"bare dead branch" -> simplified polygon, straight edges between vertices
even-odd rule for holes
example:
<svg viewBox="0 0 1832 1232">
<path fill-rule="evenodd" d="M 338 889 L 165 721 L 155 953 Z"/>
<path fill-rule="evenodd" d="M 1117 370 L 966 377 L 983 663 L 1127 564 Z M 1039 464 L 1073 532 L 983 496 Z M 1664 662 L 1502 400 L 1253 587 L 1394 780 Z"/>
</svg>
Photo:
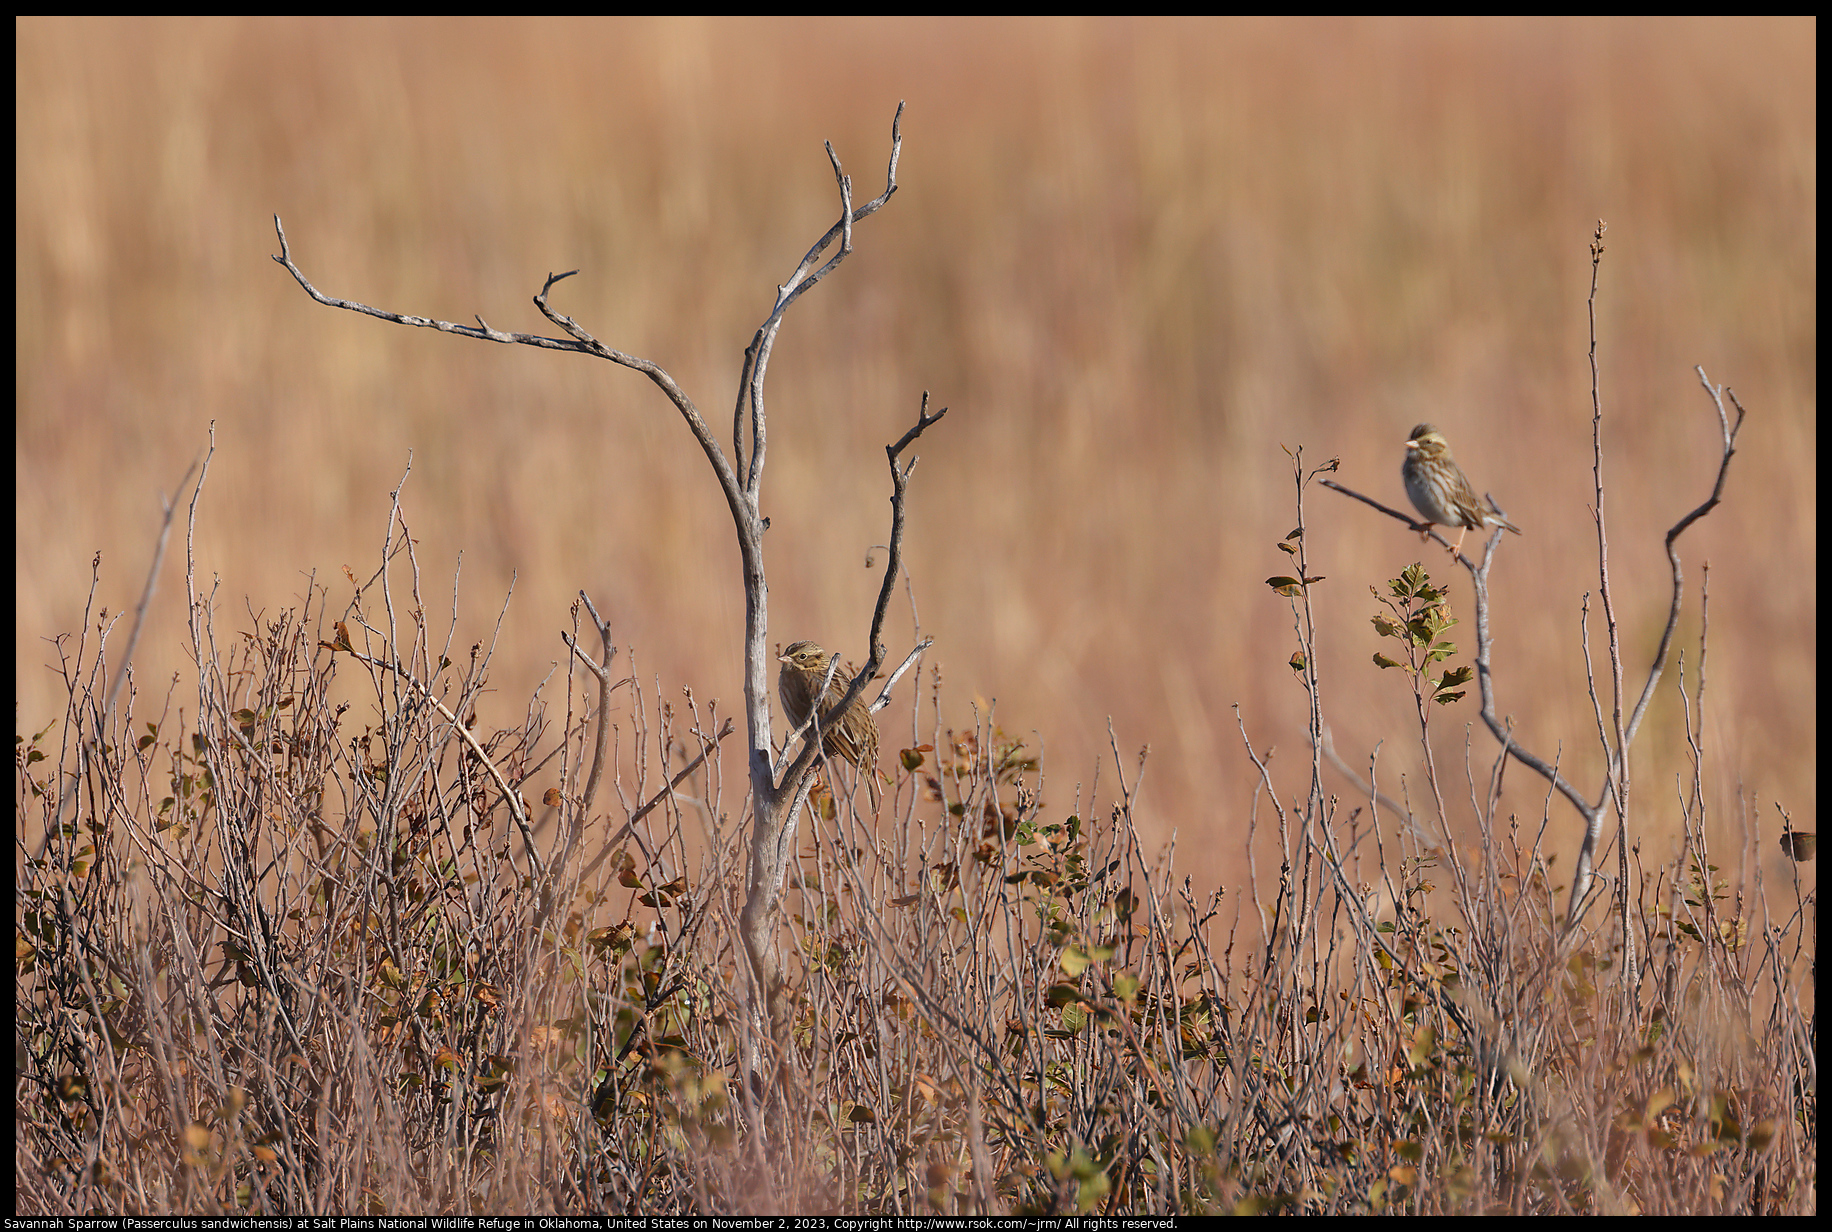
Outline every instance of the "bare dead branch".
<svg viewBox="0 0 1832 1232">
<path fill-rule="evenodd" d="M 146 615 L 157 588 L 158 577 L 166 551 L 176 510 L 175 500 L 167 500 L 161 493 L 162 520 L 142 594 L 135 608 L 135 615 L 121 663 L 116 669 L 101 711 L 100 720 L 105 723 L 113 713 L 145 624 Z M 193 460 L 173 491 L 179 492 L 188 485 L 192 474 L 199 468 L 200 460 Z M 214 420 L 210 426 L 213 450 Z"/>
<path fill-rule="evenodd" d="M 885 189 L 879 196 L 854 210 L 850 207 L 851 195 L 850 178 L 842 173 L 840 161 L 829 141 L 825 146 L 846 206 L 839 221 L 823 235 L 807 253 L 788 282 L 779 288 L 777 304 L 765 326 L 779 320 L 788 306 L 832 271 L 851 250 L 852 225 L 880 210 L 897 190 L 896 173 L 901 147 L 901 118 L 905 105 L 901 100 L 893 119 L 892 140 Z M 822 252 L 831 245 L 836 237 L 842 240 L 841 250 L 814 272 L 809 272 Z"/>
<path fill-rule="evenodd" d="M 811 715 L 804 727 L 811 725 L 816 733 L 838 720 L 865 691 L 883 665 L 886 652 L 881 640 L 882 627 L 901 564 L 901 542 L 904 530 L 906 493 L 909 478 L 918 459 L 900 467 L 897 462 L 902 452 L 948 412 L 946 406 L 932 415 L 928 411 L 930 392 L 924 391 L 917 421 L 896 443 L 885 447 L 893 483 L 891 532 L 884 575 L 869 634 L 871 651 L 866 665 L 854 676 L 842 698 L 821 715 Z M 798 757 L 784 774 L 778 791 L 788 792 L 791 783 L 812 768 L 822 744 L 810 735 Z M 896 673 L 900 676 L 930 642 L 926 641 L 908 655 Z M 894 676 L 872 708 L 879 709 L 884 705 Z M 837 655 L 829 665 L 829 680 L 838 662 Z"/>
<path fill-rule="evenodd" d="M 1603 475 L 1601 376 L 1599 364 L 1596 305 L 1606 223 L 1599 218 L 1591 239 L 1592 280 L 1587 300 L 1589 331 L 1588 359 L 1591 375 L 1593 458 L 1593 516 L 1597 537 L 1599 591 L 1604 613 L 1612 698 L 1611 716 L 1615 752 L 1606 738 L 1603 744 L 1607 768 L 1602 796 L 1613 795 L 1619 824 L 1617 908 L 1623 936 L 1626 985 L 1634 985 L 1637 959 L 1628 918 L 1629 894 L 1626 833 L 1629 785 L 1625 766 L 1615 760 L 1628 746 L 1623 723 L 1624 672 L 1608 557 L 1606 494 Z M 1595 850 L 1602 830 L 1602 799 L 1589 815 L 1576 866 L 1567 920 L 1575 919 L 1577 908 L 1589 889 Z"/>
<path fill-rule="evenodd" d="M 733 418 L 734 466 L 745 473 L 744 490 L 755 495 L 761 480 L 767 441 L 763 388 L 774 341 L 788 306 L 837 267 L 852 250 L 852 225 L 882 208 L 897 190 L 896 173 L 901 147 L 901 117 L 905 106 L 901 100 L 894 116 L 885 191 L 855 211 L 852 206 L 851 185 L 830 142 L 825 145 L 841 195 L 841 217 L 808 251 L 788 280 L 779 287 L 775 304 L 745 353 Z M 742 428 L 748 403 L 752 438 L 750 461 L 746 466 Z M 842 241 L 840 250 L 816 271 L 815 262 L 837 237 Z"/>
<path fill-rule="evenodd" d="M 632 812 L 626 822 L 606 838 L 599 853 L 581 869 L 579 876 L 582 881 L 590 877 L 625 837 L 633 838 L 652 864 L 656 860 L 635 825 L 672 794 L 675 788 L 704 764 L 711 751 L 736 730 L 733 721 L 729 716 L 711 740 L 703 743 L 700 753 L 670 779 L 665 787 L 660 790 L 647 802 Z"/>
<path fill-rule="evenodd" d="M 283 253 L 271 258 L 286 268 L 313 299 L 324 305 L 357 312 L 395 323 L 505 344 L 513 344 L 584 353 L 596 353 L 591 345 L 582 342 L 492 329 L 479 318 L 475 327 L 376 308 L 359 302 L 326 295 L 315 288 L 291 258 L 290 247 L 279 215 L 274 215 L 274 222 Z M 562 274 L 549 274 L 537 303 L 544 297 L 553 284 L 579 272 L 575 270 Z"/>
<path fill-rule="evenodd" d="M 562 631 L 562 640 L 598 681 L 598 701 L 592 763 L 579 798 L 571 807 L 571 818 L 560 854 L 553 865 L 552 876 L 537 915 L 537 927 L 545 922 L 557 904 L 570 896 L 566 874 L 592 808 L 608 760 L 610 699 L 615 686 L 611 678 L 610 663 L 616 652 L 608 622 L 601 617 L 587 593 L 581 589 L 579 597 L 601 642 L 602 663 L 594 661 L 568 632 Z M 644 855 L 653 863 L 653 856 L 644 844 Z"/>
<path fill-rule="evenodd" d="M 578 594 L 602 643 L 602 663 L 594 662 L 579 646 L 570 634 L 562 632 L 562 640 L 587 667 L 599 682 L 599 722 L 594 738 L 593 762 L 580 801 L 580 817 L 589 816 L 608 756 L 608 717 L 610 710 L 610 695 L 615 686 L 611 682 L 610 663 L 616 652 L 608 623 L 600 615 L 586 592 L 582 589 Z"/>
<path fill-rule="evenodd" d="M 541 313 L 572 336 L 570 340 L 492 329 L 479 317 L 477 328 L 376 308 L 357 302 L 326 295 L 316 289 L 294 262 L 280 217 L 274 219 L 283 252 L 272 259 L 284 266 L 314 300 L 325 305 L 366 314 L 386 321 L 488 341 L 587 354 L 643 373 L 664 392 L 690 426 L 719 479 L 735 518 L 742 527 L 748 515 L 732 469 L 694 404 L 667 371 L 651 361 L 622 352 L 601 343 L 570 318 L 552 311 L 547 296 L 554 285 L 578 271 L 549 275 L 533 301 Z"/>
<path fill-rule="evenodd" d="M 1391 507 L 1333 480 L 1325 478 L 1319 481 L 1322 485 L 1368 505 L 1381 512 L 1406 524 L 1411 530 L 1430 537 L 1448 550 L 1454 545 L 1439 533 L 1434 524 L 1415 521 L 1411 516 Z M 1457 559 L 1467 567 L 1471 567 L 1470 561 L 1458 552 Z M 1506 514 L 1496 506 L 1497 512 Z"/>
<path fill-rule="evenodd" d="M 107 729 L 115 714 L 120 692 L 129 676 L 134 654 L 145 626 L 146 616 L 156 589 L 176 510 L 176 497 L 190 482 L 192 474 L 202 466 L 207 471 L 208 462 L 214 451 L 214 419 L 210 425 L 210 445 L 203 458 L 190 464 L 174 490 L 174 499 L 169 501 L 161 493 L 162 519 L 141 597 L 136 605 L 133 622 L 121 661 L 116 667 L 101 707 L 93 715 L 94 739 L 98 746 L 106 742 Z M 42 859 L 56 828 L 48 828 L 42 836 L 34 859 Z M 59 825 L 76 804 L 73 793 L 60 811 Z M 86 754 L 80 746 L 78 752 L 79 766 L 86 760 Z M 200 488 L 204 477 L 200 474 L 198 482 Z M 193 492 L 193 509 L 197 494 Z M 100 553 L 95 557 L 99 565 Z"/>
<path fill-rule="evenodd" d="M 934 638 L 925 638 L 913 648 L 898 667 L 890 673 L 878 695 L 872 703 L 870 708 L 873 714 L 886 707 L 891 700 L 891 692 L 896 682 L 914 666 L 923 654 L 933 644 Z"/>
<path fill-rule="evenodd" d="M 1389 516 L 1407 524 L 1409 528 L 1422 533 L 1430 528 L 1432 524 L 1415 521 L 1411 516 L 1350 488 L 1336 481 L 1326 478 L 1320 480 L 1322 485 L 1364 503 Z"/>
<path fill-rule="evenodd" d="M 1626 731 L 1627 741 L 1632 742 L 1652 697 L 1675 635 L 1683 596 L 1683 572 L 1675 544 L 1680 536 L 1694 523 L 1708 514 L 1720 503 L 1727 479 L 1729 464 L 1736 451 L 1736 442 L 1747 413 L 1728 386 L 1712 386 L 1701 365 L 1694 369 L 1706 391 L 1713 401 L 1720 425 L 1721 457 L 1712 491 L 1707 499 L 1679 520 L 1666 534 L 1664 543 L 1672 574 L 1673 591 L 1668 617 L 1657 653 L 1641 694 L 1631 714 Z M 1731 423 L 1724 406 L 1727 396 L 1736 410 L 1735 422 Z"/>
<path fill-rule="evenodd" d="M 545 867 L 528 820 L 526 807 L 518 789 L 512 785 L 481 743 L 458 716 L 441 702 L 430 686 L 419 680 L 401 664 L 356 651 L 346 635 L 340 635 L 338 643 L 326 643 L 332 650 L 343 650 L 359 661 L 391 673 L 397 679 L 407 682 L 451 724 L 452 728 L 470 747 L 502 793 L 521 834 L 537 879 L 546 876 Z"/>
<path fill-rule="evenodd" d="M 1746 411 L 1727 386 L 1712 386 L 1701 366 L 1694 368 L 1708 396 L 1712 398 L 1720 429 L 1721 455 L 1711 494 L 1670 528 L 1663 540 L 1673 581 L 1668 617 L 1640 694 L 1625 723 L 1618 704 L 1616 719 L 1617 740 L 1614 749 L 1605 741 L 1608 766 L 1584 842 L 1580 850 L 1579 877 L 1574 877 L 1572 912 L 1576 912 L 1581 880 L 1587 889 L 1591 858 L 1600 839 L 1600 823 L 1603 804 L 1617 795 L 1619 816 L 1624 810 L 1626 790 L 1626 754 L 1633 743 L 1669 657 L 1683 603 L 1683 568 L 1675 545 L 1681 534 L 1719 505 Z M 1605 614 L 1613 645 L 1615 622 L 1605 591 Z M 1723 404 L 1727 396 L 1737 411 L 1733 424 Z M 1603 557 L 1606 561 L 1606 539 Z"/>
</svg>

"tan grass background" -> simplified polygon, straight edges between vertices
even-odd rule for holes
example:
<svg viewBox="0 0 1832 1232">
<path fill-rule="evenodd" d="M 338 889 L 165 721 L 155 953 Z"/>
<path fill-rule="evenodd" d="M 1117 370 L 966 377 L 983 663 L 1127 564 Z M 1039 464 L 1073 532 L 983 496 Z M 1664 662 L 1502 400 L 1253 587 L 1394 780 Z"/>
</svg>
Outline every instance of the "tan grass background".
<svg viewBox="0 0 1832 1232">
<path fill-rule="evenodd" d="M 737 709 L 742 607 L 729 519 L 679 417 L 641 377 L 591 360 L 445 338 L 315 306 L 271 260 L 277 211 L 303 268 L 324 292 L 416 314 L 550 333 L 528 301 L 548 271 L 580 268 L 554 301 L 604 341 L 667 366 L 716 424 L 728 417 L 743 347 L 798 257 L 837 212 L 821 140 L 831 138 L 864 197 L 880 189 L 896 102 L 908 100 L 900 194 L 858 231 L 856 255 L 792 314 L 775 352 L 766 497 L 773 642 L 807 637 L 861 652 L 888 510 L 882 446 L 908 426 L 925 387 L 953 413 L 923 444 L 910 507 L 909 564 L 954 723 L 981 697 L 1007 729 L 1042 741 L 1051 809 L 1066 813 L 1115 733 L 1127 757 L 1151 745 L 1141 811 L 1200 878 L 1237 876 L 1254 784 L 1231 707 L 1297 791 L 1305 753 L 1288 608 L 1262 582 L 1288 566 L 1273 544 L 1294 525 L 1286 445 L 1343 461 L 1339 480 L 1398 504 L 1403 433 L 1430 418 L 1522 527 L 1495 571 L 1500 699 L 1527 742 L 1596 782 L 1595 721 L 1583 685 L 1578 599 L 1595 586 L 1584 307 L 1591 225 L 1610 223 L 1601 305 L 1612 564 L 1636 681 L 1666 610 L 1663 530 L 1709 491 L 1715 429 L 1691 366 L 1735 387 L 1752 412 L 1724 506 L 1681 543 L 1690 582 L 1682 645 L 1696 670 L 1701 564 L 1712 565 L 1706 779 L 1726 820 L 1738 798 L 1783 801 L 1803 829 L 1816 817 L 1816 25 L 1812 20 L 716 21 L 31 19 L 16 23 L 16 730 L 35 732 L 59 713 L 50 636 L 79 628 L 92 554 L 101 551 L 100 603 L 131 608 L 150 556 L 159 503 L 217 425 L 196 550 L 226 626 L 296 603 L 313 576 L 339 607 L 377 561 L 391 494 L 413 456 L 403 499 L 438 629 L 461 552 L 458 648 L 485 638 L 515 574 L 494 677 L 504 726 L 557 659 L 571 596 L 588 587 L 649 680 Z M 1373 668 L 1368 589 L 1422 555 L 1414 536 L 1319 489 L 1310 499 L 1327 709 L 1343 754 L 1358 763 L 1379 740 L 1388 783 L 1420 763 L 1402 682 Z M 1667 687 L 1634 763 L 1646 833 L 1671 828 L 1684 745 Z M 181 560 L 172 561 L 139 660 L 143 711 L 182 664 Z M 1473 702 L 1441 714 L 1441 753 L 1456 755 Z M 1540 788 L 1511 773 L 1512 807 L 1536 817 Z M 1554 804 L 1554 847 L 1571 849 L 1572 815 Z M 900 599 L 893 645 L 913 631 Z"/>
</svg>

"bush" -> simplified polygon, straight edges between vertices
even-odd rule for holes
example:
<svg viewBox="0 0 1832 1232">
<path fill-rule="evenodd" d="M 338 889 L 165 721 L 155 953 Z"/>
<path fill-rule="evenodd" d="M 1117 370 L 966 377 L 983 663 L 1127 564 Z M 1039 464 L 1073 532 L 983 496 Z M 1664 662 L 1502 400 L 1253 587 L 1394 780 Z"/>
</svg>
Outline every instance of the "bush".
<svg viewBox="0 0 1832 1232">
<path fill-rule="evenodd" d="M 409 601 L 392 592 L 410 540 L 394 525 L 391 556 L 335 620 L 320 587 L 303 607 L 221 628 L 212 603 L 191 604 L 197 678 L 144 719 L 132 680 L 111 712 L 110 618 L 101 612 L 64 656 L 67 715 L 18 747 L 17 1177 L 20 1213 L 1147 1212 L 1804 1212 L 1813 1209 L 1816 1114 L 1807 900 L 1775 921 L 1747 850 L 1727 875 L 1707 848 L 1696 782 L 1686 798 L 1685 843 L 1633 882 L 1634 983 L 1614 919 L 1567 928 L 1558 854 L 1541 850 L 1535 822 L 1504 810 L 1497 768 L 1465 767 L 1471 826 L 1414 814 L 1372 782 L 1352 809 L 1320 788 L 1327 741 L 1317 705 L 1309 791 L 1286 803 L 1269 773 L 1245 825 L 1277 888 L 1200 894 L 1132 824 L 1137 775 L 1115 752 L 1116 799 L 1050 806 L 1037 758 L 985 716 L 951 731 L 936 679 L 877 822 L 825 788 L 805 815 L 779 940 L 796 1063 L 784 1066 L 748 995 L 740 940 L 748 812 L 725 799 L 715 714 L 645 696 L 631 676 L 617 715 L 589 714 L 569 672 L 562 699 L 534 697 L 520 726 L 480 740 L 470 733 L 491 650 L 433 637 L 413 566 Z M 1430 717 L 1456 615 L 1422 566 L 1391 582 L 1376 619 Z M 611 721 L 619 830 L 567 840 L 594 722 Z M 1300 627 L 1299 679 L 1315 690 L 1304 610 L 1311 578 L 1291 598 Z"/>
</svg>

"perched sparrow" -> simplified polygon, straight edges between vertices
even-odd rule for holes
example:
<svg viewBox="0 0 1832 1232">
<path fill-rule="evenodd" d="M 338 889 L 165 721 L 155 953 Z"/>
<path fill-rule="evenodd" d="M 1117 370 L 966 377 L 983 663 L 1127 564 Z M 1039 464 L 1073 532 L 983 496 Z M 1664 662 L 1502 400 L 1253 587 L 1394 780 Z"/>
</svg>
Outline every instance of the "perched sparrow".
<svg viewBox="0 0 1832 1232">
<path fill-rule="evenodd" d="M 842 759 L 860 768 L 875 812 L 880 798 L 877 766 L 879 733 L 866 696 L 861 695 L 845 713 L 823 729 L 823 750 L 829 758 Z M 815 697 L 833 657 L 816 643 L 803 640 L 791 644 L 777 657 L 783 665 L 779 672 L 778 691 L 788 722 L 795 728 L 808 721 Z M 819 703 L 819 711 L 826 711 L 843 699 L 852 675 L 844 666 L 834 672 Z"/>
<path fill-rule="evenodd" d="M 1412 431 L 1407 442 L 1402 474 L 1408 495 L 1426 522 L 1461 529 L 1451 553 L 1457 554 L 1467 530 L 1496 525 L 1519 535 L 1520 530 L 1477 494 L 1454 458 L 1443 435 L 1431 424 L 1419 424 Z"/>
</svg>

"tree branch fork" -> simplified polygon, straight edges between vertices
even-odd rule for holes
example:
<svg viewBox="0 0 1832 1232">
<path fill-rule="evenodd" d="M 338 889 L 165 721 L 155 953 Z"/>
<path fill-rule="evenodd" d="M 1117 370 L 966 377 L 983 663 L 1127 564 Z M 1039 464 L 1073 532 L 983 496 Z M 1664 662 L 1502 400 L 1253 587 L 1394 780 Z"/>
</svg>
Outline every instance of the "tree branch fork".
<svg viewBox="0 0 1832 1232">
<path fill-rule="evenodd" d="M 490 342 L 586 354 L 641 373 L 660 389 L 684 420 L 711 466 L 726 500 L 739 544 L 746 609 L 744 686 L 753 826 L 751 861 L 741 929 L 758 987 L 767 993 L 774 1026 L 778 977 L 772 945 L 776 905 L 793 843 L 794 820 L 812 784 L 822 728 L 837 721 L 879 675 L 888 657 L 882 639 L 884 619 L 901 564 L 907 486 L 917 459 L 901 460 L 907 449 L 946 414 L 946 408 L 931 413 L 926 390 L 916 421 L 886 452 L 892 483 L 890 553 L 869 628 L 867 664 L 850 682 L 841 702 L 791 734 L 779 759 L 772 741 L 763 538 L 769 522 L 760 512 L 760 493 L 768 440 L 764 390 L 772 349 L 789 307 L 838 268 L 853 249 L 854 225 L 879 211 L 897 191 L 903 103 L 893 118 L 885 187 L 877 197 L 855 208 L 852 183 L 830 141 L 825 147 L 840 199 L 839 216 L 809 249 L 774 296 L 771 309 L 746 348 L 733 413 L 732 451 L 728 456 L 692 399 L 660 364 L 610 347 L 549 303 L 554 286 L 579 272 L 549 273 L 532 303 L 565 337 L 498 330 L 478 316 L 473 326 L 387 310 L 321 293 L 296 263 L 281 218 L 273 219 L 282 252 L 273 257 L 315 302 L 400 324 Z M 570 636 L 566 643 L 599 680 L 599 738 L 582 804 L 588 808 L 603 770 L 603 725 L 608 722 L 609 662 L 613 653 L 608 624 L 592 607 L 591 620 L 604 646 L 602 663 L 594 662 Z M 580 812 L 570 827 L 560 857 L 546 873 L 556 891 L 561 884 L 586 813 Z M 875 711 L 887 703 L 890 689 L 930 644 L 926 639 L 907 655 L 870 706 Z M 703 741 L 702 758 L 727 734 L 723 731 Z M 786 751 L 805 729 L 806 739 L 792 761 Z M 512 791 L 505 791 L 519 822 L 524 820 Z"/>
</svg>

